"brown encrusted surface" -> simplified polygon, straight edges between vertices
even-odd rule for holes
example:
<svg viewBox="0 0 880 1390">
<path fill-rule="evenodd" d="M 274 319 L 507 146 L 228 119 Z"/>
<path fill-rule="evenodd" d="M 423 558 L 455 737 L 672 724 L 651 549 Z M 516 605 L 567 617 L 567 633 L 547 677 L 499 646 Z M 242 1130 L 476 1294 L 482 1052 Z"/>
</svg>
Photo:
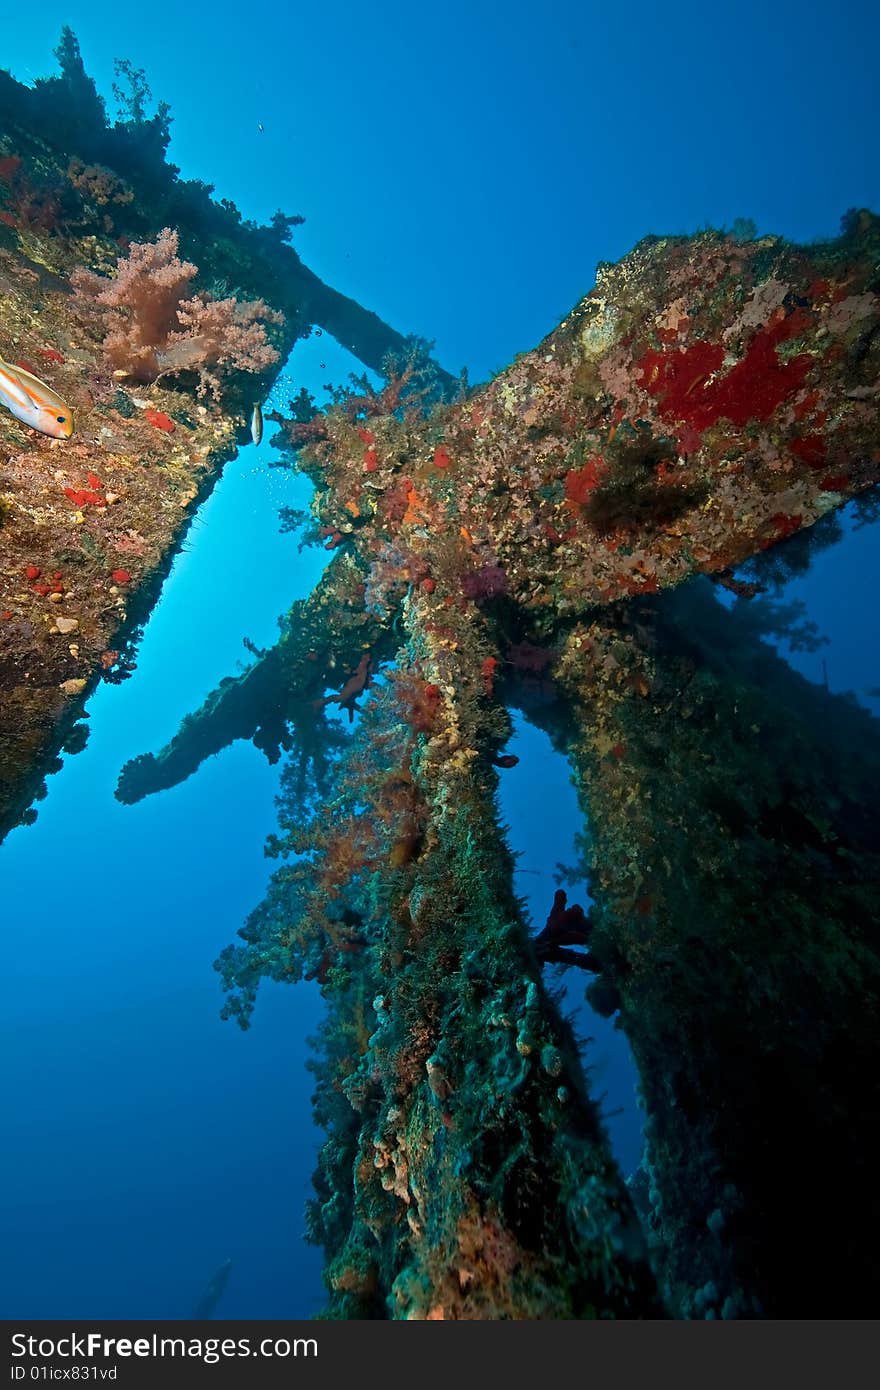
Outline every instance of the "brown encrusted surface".
<svg viewBox="0 0 880 1390">
<path fill-rule="evenodd" d="M 7 361 L 24 363 L 72 406 L 76 431 L 70 440 L 53 440 L 19 423 L 5 408 L 0 413 L 0 824 L 4 829 L 27 809 L 59 740 L 70 736 L 85 695 L 98 678 L 117 679 L 124 674 L 134 627 L 145 618 L 172 555 L 199 500 L 208 492 L 241 435 L 244 421 L 186 393 L 153 386 L 134 388 L 115 378 L 103 360 L 99 342 L 88 335 L 73 315 L 66 275 L 84 251 L 95 255 L 96 246 L 31 233 L 0 249 L 0 350 Z M 116 260 L 105 247 L 102 264 Z"/>
<path fill-rule="evenodd" d="M 308 446 L 304 456 L 320 487 L 316 510 L 336 543 L 352 542 L 372 557 L 374 571 L 406 578 L 415 552 L 439 579 L 447 554 L 454 572 L 499 565 L 510 597 L 523 608 L 559 616 L 677 584 L 694 572 L 721 572 L 802 529 L 876 482 L 880 473 L 880 298 L 877 293 L 878 220 L 864 212 L 837 242 L 799 248 L 772 236 L 744 244 L 718 233 L 643 242 L 617 265 L 600 268 L 596 287 L 544 341 L 462 402 L 415 421 L 387 412 L 332 411 L 325 421 L 326 437 Z"/>
<path fill-rule="evenodd" d="M 190 517 L 241 440 L 245 426 L 241 410 L 161 385 L 133 386 L 109 367 L 100 346 L 100 321 L 89 326 L 75 310 L 68 281 L 72 268 L 87 262 L 107 272 L 122 253 L 109 239 L 68 235 L 61 228 L 9 227 L 0 228 L 0 354 L 44 380 L 72 407 L 75 429 L 71 439 L 49 439 L 0 409 L 0 823 L 3 831 L 25 814 L 60 746 L 80 746 L 86 728 L 74 728 L 84 699 L 97 680 L 123 679 L 132 658 L 132 636 L 148 612 Z M 37 166 L 9 157 L 19 182 Z M 254 377 L 253 392 L 265 389 Z"/>
</svg>

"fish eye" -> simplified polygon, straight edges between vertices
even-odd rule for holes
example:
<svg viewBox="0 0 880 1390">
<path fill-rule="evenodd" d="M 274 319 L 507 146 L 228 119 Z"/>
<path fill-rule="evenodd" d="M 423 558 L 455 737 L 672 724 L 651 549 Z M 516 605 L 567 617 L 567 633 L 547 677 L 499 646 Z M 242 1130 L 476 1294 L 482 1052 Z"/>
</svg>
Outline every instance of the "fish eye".
<svg viewBox="0 0 880 1390">
<path fill-rule="evenodd" d="M 66 423 L 66 417 L 62 415 L 56 417 L 58 423 Z"/>
</svg>

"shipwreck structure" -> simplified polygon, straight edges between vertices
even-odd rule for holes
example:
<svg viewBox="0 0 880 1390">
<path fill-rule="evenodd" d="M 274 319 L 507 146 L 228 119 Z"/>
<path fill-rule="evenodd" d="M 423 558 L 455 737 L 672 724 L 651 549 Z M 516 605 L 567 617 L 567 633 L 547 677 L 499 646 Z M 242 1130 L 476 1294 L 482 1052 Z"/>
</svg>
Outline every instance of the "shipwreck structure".
<svg viewBox="0 0 880 1390">
<path fill-rule="evenodd" d="M 862 1316 L 877 1290 L 878 942 L 880 740 L 876 721 L 854 702 L 804 681 L 760 638 L 784 622 L 771 589 L 835 533 L 835 512 L 852 499 L 869 515 L 880 473 L 880 221 L 866 212 L 847 214 L 839 239 L 811 246 L 719 233 L 645 239 L 620 264 L 600 266 L 595 287 L 540 344 L 483 387 L 461 391 L 418 349 L 389 340 L 381 391 L 357 382 L 323 413 L 301 397 L 279 422 L 278 446 L 315 482 L 313 538 L 331 553 L 321 583 L 292 608 L 278 645 L 218 688 L 163 751 L 142 754 L 123 769 L 117 795 L 127 803 L 178 783 L 233 740 L 247 737 L 284 766 L 271 891 L 217 963 L 228 992 L 227 1012 L 246 1026 L 261 979 L 318 979 L 328 1007 L 315 1069 L 317 1118 L 327 1131 L 309 1217 L 311 1237 L 325 1246 L 331 1315 L 410 1318 Z M 559 894 L 537 943 L 523 917 L 495 801 L 512 707 L 546 729 L 573 768 L 584 814 L 583 865 L 594 904 L 588 914 Z M 543 975 L 549 958 L 589 970 L 592 1006 L 617 1020 L 633 1044 L 646 1114 L 644 1163 L 630 1183 L 616 1170 L 571 1032 Z M 272 259 L 274 295 L 258 275 L 246 284 L 291 325 L 310 321 L 294 270 Z M 181 399 L 180 381 L 163 383 L 162 409 Z"/>
<path fill-rule="evenodd" d="M 131 668 L 138 634 L 195 512 L 248 432 L 250 410 L 264 395 L 294 343 L 318 327 L 331 333 L 366 365 L 377 369 L 388 352 L 406 351 L 406 340 L 375 315 L 325 284 L 306 267 L 289 241 L 298 219 L 279 212 L 267 227 L 244 221 L 232 202 L 214 200 L 209 186 L 182 178 L 165 157 L 170 132 L 166 108 L 148 116 L 149 93 L 142 73 L 122 64 L 130 90 L 117 120 L 111 122 L 69 29 L 56 50 L 60 72 L 27 88 L 0 70 L 0 358 L 29 371 L 64 397 L 74 413 L 75 434 L 62 450 L 0 411 L 0 838 L 19 821 L 33 819 L 33 804 L 63 751 L 75 751 L 87 736 L 81 709 L 98 681 L 119 679 Z"/>
</svg>

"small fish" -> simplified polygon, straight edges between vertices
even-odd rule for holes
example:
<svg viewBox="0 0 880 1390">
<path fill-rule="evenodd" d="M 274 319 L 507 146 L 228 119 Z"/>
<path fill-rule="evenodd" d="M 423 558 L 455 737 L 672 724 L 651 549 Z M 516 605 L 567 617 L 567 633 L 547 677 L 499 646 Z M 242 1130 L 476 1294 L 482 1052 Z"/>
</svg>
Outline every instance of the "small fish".
<svg viewBox="0 0 880 1390">
<path fill-rule="evenodd" d="M 259 402 L 254 404 L 250 421 L 250 431 L 252 440 L 255 445 L 259 445 L 262 439 L 263 433 L 263 418 L 261 406 Z"/>
<path fill-rule="evenodd" d="M 69 439 L 73 432 L 73 418 L 71 410 L 61 398 L 48 386 L 22 367 L 0 360 L 0 402 L 18 420 L 46 435 L 61 439 Z"/>
</svg>

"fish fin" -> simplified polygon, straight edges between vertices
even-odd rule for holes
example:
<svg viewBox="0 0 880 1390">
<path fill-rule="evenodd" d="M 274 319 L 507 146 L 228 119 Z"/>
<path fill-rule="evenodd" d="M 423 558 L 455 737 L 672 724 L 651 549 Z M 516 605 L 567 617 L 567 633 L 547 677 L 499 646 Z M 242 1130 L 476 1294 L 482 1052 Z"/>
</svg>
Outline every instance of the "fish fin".
<svg viewBox="0 0 880 1390">
<path fill-rule="evenodd" d="M 26 390 L 37 393 L 30 403 L 39 408 L 53 411 L 62 410 L 69 414 L 70 409 L 59 394 L 46 382 L 38 378 L 30 372 L 14 363 L 3 362 L 0 366 Z"/>
<path fill-rule="evenodd" d="M 3 362 L 1 365 L 16 376 L 45 391 L 49 391 L 55 394 L 52 387 L 47 383 L 37 377 L 32 373 L 24 368 L 14 363 Z"/>
</svg>

